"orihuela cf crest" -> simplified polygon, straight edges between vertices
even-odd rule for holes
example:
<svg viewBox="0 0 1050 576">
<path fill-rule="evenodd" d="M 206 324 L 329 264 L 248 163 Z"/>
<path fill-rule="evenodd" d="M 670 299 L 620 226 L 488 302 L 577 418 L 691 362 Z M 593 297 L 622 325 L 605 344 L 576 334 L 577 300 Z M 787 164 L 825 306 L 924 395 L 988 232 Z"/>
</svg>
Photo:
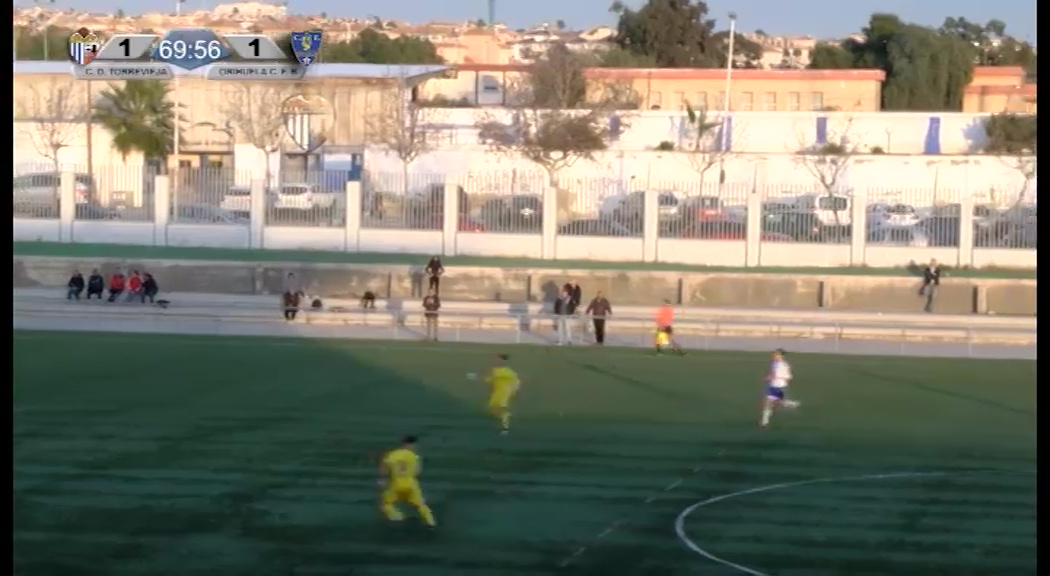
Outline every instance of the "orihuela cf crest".
<svg viewBox="0 0 1050 576">
<path fill-rule="evenodd" d="M 99 52 L 102 46 L 102 42 L 101 38 L 86 28 L 82 28 L 70 36 L 68 42 L 69 54 L 72 60 L 79 65 L 86 65 L 92 62 Z"/>
<path fill-rule="evenodd" d="M 291 32 L 291 38 L 292 50 L 298 61 L 304 66 L 308 66 L 314 62 L 320 49 L 323 35 L 321 31 L 309 31 L 307 32 Z"/>
<path fill-rule="evenodd" d="M 333 109 L 326 99 L 317 95 L 298 95 L 289 98 L 282 105 L 281 111 L 289 135 L 294 143 L 306 153 L 310 153 L 322 146 L 326 141 L 334 119 Z"/>
</svg>

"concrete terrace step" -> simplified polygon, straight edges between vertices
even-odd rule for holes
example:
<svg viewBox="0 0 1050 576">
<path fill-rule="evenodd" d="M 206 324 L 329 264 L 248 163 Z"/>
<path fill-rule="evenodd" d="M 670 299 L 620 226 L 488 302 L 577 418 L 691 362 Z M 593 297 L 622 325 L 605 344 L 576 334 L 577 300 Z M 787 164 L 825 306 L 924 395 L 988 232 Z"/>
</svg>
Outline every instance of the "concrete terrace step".
<svg viewBox="0 0 1050 576">
<path fill-rule="evenodd" d="M 749 317 L 702 318 L 680 318 L 676 323 L 676 333 L 682 335 L 725 337 L 753 337 L 892 340 L 899 341 L 977 342 L 1009 344 L 1032 344 L 1036 332 L 1026 327 L 948 325 L 932 323 L 930 316 L 920 315 L 911 322 L 884 322 L 875 317 L 853 314 L 851 318 L 796 318 L 780 319 L 764 317 L 757 311 L 749 311 Z M 195 293 L 182 298 L 171 294 L 172 307 L 162 308 L 137 303 L 90 301 L 71 302 L 52 292 L 18 290 L 13 301 L 16 316 L 97 319 L 122 318 L 161 322 L 201 319 L 221 323 L 284 323 L 274 297 L 211 295 Z M 458 303 L 468 305 L 459 310 L 443 311 L 440 318 L 441 327 L 457 329 L 505 330 L 540 333 L 554 331 L 554 323 L 549 316 L 513 314 L 506 309 L 480 308 L 474 303 Z M 401 309 L 365 311 L 349 306 L 345 311 L 304 311 L 294 323 L 310 325 L 420 327 L 423 323 L 423 311 Z M 610 319 L 609 330 L 618 332 L 643 334 L 653 330 L 650 316 L 617 316 Z M 578 330 L 583 328 L 583 318 L 576 322 Z"/>
<path fill-rule="evenodd" d="M 1023 330 L 1037 331 L 1037 319 L 1030 317 L 1002 317 L 998 316 L 885 313 L 850 311 L 711 308 L 683 306 L 676 306 L 676 323 L 689 322 L 753 322 L 791 324 L 805 323 L 844 324 L 863 324 L 891 327 L 899 325 L 983 329 Z M 280 307 L 280 300 L 277 296 L 188 293 L 166 293 L 161 297 L 170 301 L 178 308 L 190 307 L 215 310 L 272 310 Z M 551 312 L 550 304 L 458 301 L 444 301 L 442 305 L 442 315 L 466 315 L 549 316 Z M 41 301 L 64 302 L 64 288 L 17 288 L 14 292 L 16 302 Z M 408 315 L 421 314 L 423 310 L 419 300 L 376 300 L 376 312 L 401 313 Z M 614 320 L 652 320 L 654 307 L 622 306 L 614 308 Z M 323 298 L 326 310 L 338 309 L 350 313 L 361 312 L 358 300 L 342 298 Z M 79 304 L 113 306 L 105 302 L 83 301 Z"/>
</svg>

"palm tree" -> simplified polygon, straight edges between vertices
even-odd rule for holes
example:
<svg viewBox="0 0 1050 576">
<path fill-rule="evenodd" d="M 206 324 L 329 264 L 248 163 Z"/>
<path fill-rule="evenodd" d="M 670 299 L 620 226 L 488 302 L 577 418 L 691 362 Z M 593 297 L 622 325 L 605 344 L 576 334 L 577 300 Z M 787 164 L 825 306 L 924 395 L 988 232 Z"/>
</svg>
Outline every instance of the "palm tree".
<svg viewBox="0 0 1050 576">
<path fill-rule="evenodd" d="M 112 85 L 101 94 L 95 106 L 93 119 L 111 133 L 113 139 L 112 146 L 126 159 L 128 154 L 137 151 L 142 153 L 146 160 L 147 165 L 163 169 L 167 164 L 166 160 L 173 152 L 175 121 L 182 121 L 177 116 L 175 105 L 168 97 L 169 85 L 162 81 L 146 80 L 129 80 L 123 86 Z"/>
</svg>

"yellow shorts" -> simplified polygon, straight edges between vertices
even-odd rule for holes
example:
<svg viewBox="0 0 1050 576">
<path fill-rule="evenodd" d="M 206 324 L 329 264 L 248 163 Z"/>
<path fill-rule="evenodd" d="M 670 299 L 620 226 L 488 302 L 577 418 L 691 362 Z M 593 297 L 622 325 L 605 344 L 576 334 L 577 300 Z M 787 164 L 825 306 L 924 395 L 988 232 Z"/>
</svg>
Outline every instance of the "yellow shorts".
<svg viewBox="0 0 1050 576">
<path fill-rule="evenodd" d="M 661 331 L 656 334 L 656 345 L 661 347 L 669 345 L 670 341 L 670 336 L 665 332 Z"/>
<path fill-rule="evenodd" d="M 391 504 L 403 501 L 415 506 L 423 505 L 425 501 L 418 481 L 413 480 L 409 481 L 394 481 L 388 484 L 383 490 L 381 497 L 384 503 Z"/>
<path fill-rule="evenodd" d="M 491 410 L 503 410 L 508 408 L 512 397 L 508 395 L 494 395 L 489 398 L 488 407 Z"/>
</svg>

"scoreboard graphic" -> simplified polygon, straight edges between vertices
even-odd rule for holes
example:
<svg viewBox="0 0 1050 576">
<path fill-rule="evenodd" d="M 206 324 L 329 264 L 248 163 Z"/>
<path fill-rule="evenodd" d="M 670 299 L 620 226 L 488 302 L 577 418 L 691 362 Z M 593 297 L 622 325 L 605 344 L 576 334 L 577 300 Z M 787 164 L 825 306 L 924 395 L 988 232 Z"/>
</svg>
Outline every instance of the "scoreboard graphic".
<svg viewBox="0 0 1050 576">
<path fill-rule="evenodd" d="M 85 27 L 68 37 L 68 53 L 74 64 L 74 77 L 87 80 L 144 79 L 165 80 L 174 78 L 178 70 L 189 72 L 201 69 L 207 79 L 234 81 L 285 81 L 302 79 L 309 65 L 316 61 L 323 37 L 320 31 L 294 32 L 288 35 L 288 46 L 281 47 L 270 37 L 259 34 L 238 34 L 220 35 L 208 29 L 172 29 L 162 36 L 155 34 L 117 34 L 107 40 Z"/>
<path fill-rule="evenodd" d="M 69 47 L 69 54 L 72 60 L 77 64 L 83 66 L 91 63 L 102 48 L 102 41 L 100 37 L 86 28 L 82 28 L 71 35 L 68 41 Z"/>
</svg>

